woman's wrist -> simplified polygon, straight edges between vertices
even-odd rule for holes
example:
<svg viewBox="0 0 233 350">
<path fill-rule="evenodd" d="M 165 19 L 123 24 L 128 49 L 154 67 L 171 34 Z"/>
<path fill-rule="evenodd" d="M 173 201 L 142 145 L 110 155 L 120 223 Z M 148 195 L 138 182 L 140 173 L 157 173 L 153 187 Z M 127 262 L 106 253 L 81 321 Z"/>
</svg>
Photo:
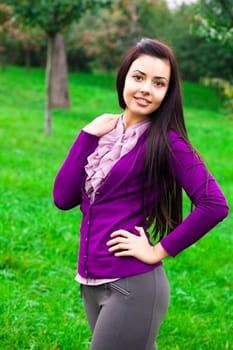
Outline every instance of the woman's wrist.
<svg viewBox="0 0 233 350">
<path fill-rule="evenodd" d="M 154 262 L 156 262 L 160 261 L 168 257 L 169 256 L 168 252 L 164 249 L 160 243 L 158 243 L 154 246 L 153 247 L 153 253 L 155 257 L 156 261 Z"/>
</svg>

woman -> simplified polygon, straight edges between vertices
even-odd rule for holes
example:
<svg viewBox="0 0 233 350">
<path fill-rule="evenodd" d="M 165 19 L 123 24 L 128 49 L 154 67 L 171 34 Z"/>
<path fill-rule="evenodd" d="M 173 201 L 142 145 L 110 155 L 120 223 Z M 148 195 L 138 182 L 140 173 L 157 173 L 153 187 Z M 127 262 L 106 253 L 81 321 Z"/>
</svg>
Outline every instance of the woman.
<svg viewBox="0 0 233 350">
<path fill-rule="evenodd" d="M 155 340 L 169 303 L 169 287 L 162 263 L 163 258 L 176 255 L 199 239 L 227 215 L 228 209 L 226 201 L 214 178 L 210 174 L 191 145 L 187 135 L 183 114 L 180 81 L 176 60 L 171 49 L 161 42 L 150 39 L 143 39 L 127 52 L 120 66 L 117 77 L 117 88 L 119 103 L 124 112 L 120 115 L 105 114 L 95 119 L 81 131 L 56 177 L 54 187 L 54 200 L 57 207 L 66 210 L 79 205 L 83 215 L 80 231 L 80 243 L 77 280 L 80 284 L 87 316 L 93 335 L 90 350 L 156 350 Z M 181 188 L 186 191 L 195 208 L 183 222 Z M 153 237 L 158 239 L 156 244 L 151 243 L 148 232 L 148 227 L 152 227 Z"/>
</svg>

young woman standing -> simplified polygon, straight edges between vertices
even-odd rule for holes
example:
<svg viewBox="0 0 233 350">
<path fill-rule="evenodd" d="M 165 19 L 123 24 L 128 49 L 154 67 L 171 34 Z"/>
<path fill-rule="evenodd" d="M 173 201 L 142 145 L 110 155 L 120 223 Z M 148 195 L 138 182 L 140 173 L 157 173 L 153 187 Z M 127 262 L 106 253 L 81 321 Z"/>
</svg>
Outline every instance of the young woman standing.
<svg viewBox="0 0 233 350">
<path fill-rule="evenodd" d="M 87 316 L 93 335 L 90 350 L 154 350 L 156 337 L 169 303 L 169 287 L 162 263 L 163 258 L 176 255 L 199 239 L 227 215 L 228 207 L 225 199 L 218 185 L 192 146 L 187 135 L 184 119 L 179 75 L 175 57 L 171 49 L 161 42 L 150 39 L 143 39 L 127 52 L 120 66 L 117 77 L 117 88 L 119 103 L 124 112 L 120 115 L 105 114 L 95 119 L 80 132 L 56 177 L 54 187 L 54 200 L 57 207 L 66 210 L 79 205 L 83 216 L 80 229 L 80 242 L 77 280 L 80 284 Z M 194 210 L 182 221 L 182 188 L 186 191 L 194 206 Z M 151 227 L 158 244 L 153 245 L 147 230 Z"/>
</svg>

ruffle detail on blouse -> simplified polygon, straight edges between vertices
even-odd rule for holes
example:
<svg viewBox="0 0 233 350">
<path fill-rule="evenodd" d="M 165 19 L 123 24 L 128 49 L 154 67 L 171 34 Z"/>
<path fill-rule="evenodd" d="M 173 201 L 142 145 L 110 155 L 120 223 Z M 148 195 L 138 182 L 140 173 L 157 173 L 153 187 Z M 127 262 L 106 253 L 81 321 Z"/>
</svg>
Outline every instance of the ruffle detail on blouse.
<svg viewBox="0 0 233 350">
<path fill-rule="evenodd" d="M 117 124 L 115 129 L 104 135 L 100 138 L 97 147 L 93 153 L 87 158 L 88 164 L 84 167 L 87 174 L 87 178 L 85 184 L 85 190 L 89 197 L 93 200 L 95 192 L 101 184 L 105 179 L 116 162 L 122 157 L 134 148 L 139 138 L 147 128 L 149 124 L 149 120 L 146 120 L 128 127 L 125 132 L 122 118 L 120 118 Z"/>
</svg>

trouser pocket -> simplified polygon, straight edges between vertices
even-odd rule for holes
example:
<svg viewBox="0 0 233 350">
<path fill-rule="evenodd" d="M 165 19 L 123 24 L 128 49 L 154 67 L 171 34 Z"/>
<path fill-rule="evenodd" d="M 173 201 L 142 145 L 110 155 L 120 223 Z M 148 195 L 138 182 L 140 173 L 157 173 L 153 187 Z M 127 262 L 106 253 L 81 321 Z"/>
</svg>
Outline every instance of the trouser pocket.
<svg viewBox="0 0 233 350">
<path fill-rule="evenodd" d="M 109 288 L 114 290 L 125 296 L 129 296 L 130 294 L 130 292 L 121 286 L 116 282 L 112 282 L 108 283 Z"/>
</svg>

